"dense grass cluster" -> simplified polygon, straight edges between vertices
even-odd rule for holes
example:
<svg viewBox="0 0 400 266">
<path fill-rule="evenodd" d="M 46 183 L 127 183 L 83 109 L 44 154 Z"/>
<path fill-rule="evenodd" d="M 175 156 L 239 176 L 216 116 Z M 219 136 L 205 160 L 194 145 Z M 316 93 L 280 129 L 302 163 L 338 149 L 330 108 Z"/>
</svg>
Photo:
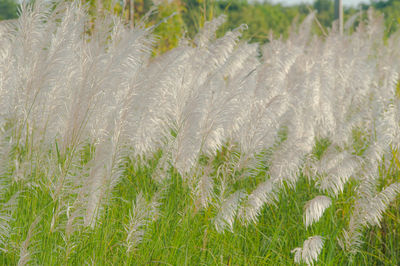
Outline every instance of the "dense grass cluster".
<svg viewBox="0 0 400 266">
<path fill-rule="evenodd" d="M 153 29 L 138 25 L 132 30 L 111 14 L 90 22 L 85 11 L 78 3 L 62 3 L 55 6 L 39 0 L 32 5 L 24 5 L 18 20 L 0 24 L 0 261 L 6 265 L 34 263 L 53 265 L 170 263 L 174 265 L 223 264 L 282 264 L 322 262 L 333 266 L 350 262 L 400 264 L 399 231 L 400 216 L 398 206 L 399 195 L 400 102 L 398 85 L 400 65 L 399 31 L 384 42 L 382 20 L 370 11 L 368 22 L 360 24 L 355 33 L 341 35 L 334 29 L 321 38 L 309 34 L 315 15 L 310 15 L 286 40 L 274 39 L 262 46 L 239 40 L 245 25 L 216 40 L 215 32 L 224 21 L 224 16 L 208 22 L 193 40 L 183 39 L 178 47 L 158 57 L 152 58 Z"/>
</svg>

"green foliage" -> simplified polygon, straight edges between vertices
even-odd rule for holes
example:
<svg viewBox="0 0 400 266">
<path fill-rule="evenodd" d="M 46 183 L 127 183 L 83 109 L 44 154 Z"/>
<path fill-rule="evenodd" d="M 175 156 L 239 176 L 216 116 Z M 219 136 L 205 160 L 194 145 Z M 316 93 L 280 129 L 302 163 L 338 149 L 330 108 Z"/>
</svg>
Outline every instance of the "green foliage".
<svg viewBox="0 0 400 266">
<path fill-rule="evenodd" d="M 151 21 L 151 25 L 165 19 L 167 20 L 163 22 L 156 27 L 154 32 L 158 39 L 157 46 L 154 53 L 162 53 L 167 51 L 177 46 L 178 46 L 180 38 L 183 34 L 184 27 L 184 23 L 182 15 L 184 8 L 179 1 L 174 1 L 169 3 L 165 0 L 158 6 L 158 11 Z"/>
<path fill-rule="evenodd" d="M 189 37 L 193 37 L 203 26 L 205 22 L 213 18 L 217 15 L 221 14 L 221 10 L 217 7 L 217 1 L 211 0 L 189 0 L 182 2 L 185 8 L 183 14 L 182 12 L 182 17 L 184 21 L 187 34 Z M 238 1 L 234 0 L 233 3 Z"/>
<path fill-rule="evenodd" d="M 392 33 L 396 32 L 399 28 L 400 22 L 400 2 L 398 1 L 392 0 L 389 0 L 385 1 L 373 1 L 372 6 L 372 7 L 381 12 L 384 14 L 385 18 L 386 34 L 389 35 Z M 365 9 L 368 6 L 364 6 Z"/>
<path fill-rule="evenodd" d="M 273 4 L 267 1 L 263 2 L 240 0 L 174 0 L 170 1 L 164 0 L 134 0 L 134 22 L 140 21 L 153 5 L 157 3 L 157 10 L 154 15 L 150 16 L 147 21 L 147 25 L 158 25 L 155 29 L 158 41 L 154 53 L 159 54 L 177 46 L 180 39 L 184 34 L 191 38 L 203 27 L 204 23 L 222 14 L 227 14 L 227 22 L 219 31 L 219 35 L 223 35 L 227 30 L 231 30 L 243 24 L 248 24 L 248 29 L 243 34 L 243 38 L 251 42 L 258 42 L 263 43 L 267 41 L 271 33 L 276 36 L 287 37 L 293 21 L 300 21 L 312 10 L 316 10 L 320 26 L 314 26 L 314 33 L 321 34 L 327 31 L 331 26 L 334 19 L 334 0 L 315 0 L 313 5 L 302 4 L 290 6 L 283 6 L 279 4 Z M 371 5 L 363 4 L 361 9 L 366 10 L 371 6 L 385 15 L 386 36 L 399 29 L 400 19 L 400 2 L 395 0 L 381 1 L 374 0 Z M 95 17 L 104 12 L 110 12 L 121 15 L 126 19 L 126 23 L 130 23 L 129 12 L 129 1 L 123 1 L 101 0 L 82 0 L 89 5 L 89 13 L 92 17 L 95 24 Z M 0 5 L 0 20 L 17 18 L 17 3 L 13 0 L 1 0 Z M 344 8 L 345 21 L 358 11 L 354 8 Z M 164 23 L 159 23 L 167 18 Z"/>
<path fill-rule="evenodd" d="M 307 14 L 302 11 L 300 11 L 295 7 L 284 7 L 280 5 L 274 5 L 267 3 L 262 4 L 258 3 L 254 4 L 242 3 L 231 3 L 228 1 L 221 1 L 219 7 L 223 9 L 228 16 L 228 30 L 237 27 L 242 24 L 247 24 L 249 29 L 244 32 L 243 38 L 247 40 L 259 42 L 263 43 L 267 40 L 270 33 L 273 33 L 278 36 L 282 35 L 286 37 L 293 20 L 297 17 L 301 19 Z"/>
<path fill-rule="evenodd" d="M 0 3 L 0 20 L 8 19 L 12 19 L 17 18 L 17 11 L 18 5 L 15 0 L 1 0 Z"/>
<path fill-rule="evenodd" d="M 330 27 L 331 24 L 334 19 L 334 2 L 331 0 L 316 0 L 313 5 L 314 8 L 317 12 L 317 17 L 319 21 L 325 28 Z"/>
</svg>

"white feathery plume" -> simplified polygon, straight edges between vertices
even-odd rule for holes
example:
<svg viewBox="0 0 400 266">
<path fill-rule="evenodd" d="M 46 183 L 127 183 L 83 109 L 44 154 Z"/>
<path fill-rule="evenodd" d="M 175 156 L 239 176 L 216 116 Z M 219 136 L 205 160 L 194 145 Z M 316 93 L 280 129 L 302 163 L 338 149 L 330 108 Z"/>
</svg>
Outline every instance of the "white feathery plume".
<svg viewBox="0 0 400 266">
<path fill-rule="evenodd" d="M 350 30 L 353 26 L 354 24 L 360 16 L 361 14 L 361 12 L 358 12 L 354 14 L 349 18 L 347 19 L 345 24 L 344 25 L 344 30 L 346 31 Z"/>
<path fill-rule="evenodd" d="M 251 222 L 257 223 L 259 214 L 260 214 L 261 210 L 265 204 L 269 204 L 273 203 L 276 199 L 276 195 L 274 189 L 274 185 L 271 179 L 264 182 L 258 185 L 256 189 L 252 193 L 248 195 L 244 202 L 239 209 L 238 216 L 244 224 L 248 224 Z"/>
<path fill-rule="evenodd" d="M 121 144 L 119 138 L 120 132 L 116 131 L 117 135 L 114 135 L 111 140 L 103 140 L 96 148 L 93 160 L 93 165 L 90 172 L 86 186 L 82 187 L 87 190 L 87 194 L 86 213 L 84 219 L 85 226 L 95 227 L 97 223 L 104 204 L 108 203 L 109 196 L 113 189 L 118 183 L 122 174 L 121 164 L 123 159 L 123 152 L 120 146 Z"/>
<path fill-rule="evenodd" d="M 363 234 L 362 233 L 362 226 L 358 223 L 353 223 L 355 224 L 350 223 L 349 226 L 349 230 L 344 229 L 342 233 L 342 237 L 338 239 L 338 243 L 340 247 L 351 255 L 355 255 L 356 253 L 360 251 L 361 248 L 363 243 L 362 238 Z"/>
<path fill-rule="evenodd" d="M 385 188 L 374 197 L 367 199 L 367 206 L 365 206 L 365 211 L 363 219 L 364 220 L 363 224 L 366 225 L 372 226 L 376 225 L 380 226 L 380 222 L 382 218 L 383 213 L 387 208 L 389 204 L 393 201 L 400 192 L 400 183 L 394 183 Z"/>
<path fill-rule="evenodd" d="M 243 91 L 240 87 L 233 91 L 228 90 L 236 87 L 226 86 L 224 79 L 221 75 L 229 68 L 228 60 L 234 51 L 240 34 L 240 28 L 234 31 L 226 33 L 222 38 L 210 43 L 207 50 L 200 48 L 196 49 L 195 56 L 205 56 L 205 60 L 200 62 L 190 62 L 188 66 L 193 68 L 192 71 L 198 71 L 198 76 L 187 76 L 186 73 L 190 68 L 184 71 L 184 76 L 180 80 L 184 79 L 188 81 L 180 86 L 180 90 L 186 86 L 188 87 L 182 98 L 184 105 L 179 107 L 182 103 L 177 103 L 180 110 L 177 118 L 181 118 L 174 123 L 177 129 L 177 134 L 173 152 L 174 165 L 183 177 L 196 165 L 199 155 L 204 153 L 210 155 L 214 155 L 217 149 L 221 147 L 225 139 L 226 134 L 222 124 L 228 124 L 231 116 L 230 110 L 237 110 L 239 106 L 237 100 Z M 179 96 L 181 91 L 173 92 Z M 175 98 L 172 102 L 176 102 Z"/>
<path fill-rule="evenodd" d="M 295 253 L 294 258 L 295 263 L 299 263 L 303 262 L 307 264 L 308 265 L 314 265 L 314 262 L 316 262 L 321 251 L 323 247 L 324 242 L 322 237 L 317 235 L 318 236 L 313 236 L 304 241 L 303 246 L 302 248 L 296 248 L 291 251 L 294 255 Z"/>
<path fill-rule="evenodd" d="M 18 193 L 14 195 L 5 203 L 0 205 L 1 206 L 0 213 L 0 251 L 4 252 L 8 252 L 7 247 L 9 242 L 9 238 L 11 234 L 11 228 L 12 230 L 10 223 L 13 219 L 13 215 L 16 209 L 18 202 L 18 198 L 19 194 Z"/>
<path fill-rule="evenodd" d="M 379 123 L 378 129 L 379 135 L 377 136 L 379 143 L 385 147 L 391 145 L 394 149 L 399 150 L 400 148 L 400 127 L 399 123 L 400 119 L 400 100 L 395 98 L 392 104 L 390 102 L 383 113 L 382 118 L 378 121 Z"/>
<path fill-rule="evenodd" d="M 239 209 L 239 205 L 242 199 L 245 195 L 245 193 L 241 191 L 237 191 L 233 193 L 227 198 L 222 201 L 220 206 L 218 210 L 217 216 L 214 219 L 214 223 L 215 227 L 218 232 L 222 232 L 227 229 L 231 231 L 233 230 L 233 225 L 236 214 L 238 209 Z"/>
<path fill-rule="evenodd" d="M 226 16 L 222 15 L 210 21 L 205 23 L 203 28 L 200 31 L 195 38 L 195 44 L 200 47 L 207 45 L 213 38 L 213 36 L 216 32 L 219 27 L 226 21 Z"/>
<path fill-rule="evenodd" d="M 210 58 L 210 62 L 207 63 L 213 66 L 220 66 L 224 63 L 228 61 L 229 57 L 231 57 L 242 33 L 247 27 L 246 25 L 242 25 L 232 31 L 228 31 L 224 36 L 215 40 L 215 42 L 210 43 L 209 47 L 207 52 L 211 55 Z"/>
<path fill-rule="evenodd" d="M 331 192 L 334 196 L 343 191 L 344 186 L 350 177 L 356 173 L 360 168 L 361 164 L 359 158 L 351 154 L 347 150 L 341 151 L 333 147 L 335 146 L 331 144 L 331 145 L 324 153 L 320 161 L 317 162 L 318 180 L 317 184 L 321 191 L 326 192 Z"/>
<path fill-rule="evenodd" d="M 290 36 L 288 41 L 294 43 L 296 46 L 301 47 L 305 47 L 311 36 L 312 23 L 313 23 L 316 16 L 316 11 L 314 11 L 307 15 L 307 16 L 303 21 L 298 28 L 298 32 L 294 31 L 297 29 L 296 28 L 293 24 L 291 34 L 288 36 Z"/>
<path fill-rule="evenodd" d="M 19 256 L 18 265 L 19 266 L 23 266 L 29 263 L 32 259 L 31 254 L 32 256 L 32 252 L 29 250 L 33 248 L 33 247 L 31 239 L 32 239 L 37 232 L 36 233 L 37 228 L 37 224 L 41 221 L 41 216 L 37 216 L 30 226 L 25 240 L 21 243 Z"/>
<path fill-rule="evenodd" d="M 127 234 L 125 241 L 125 245 L 127 248 L 126 252 L 131 253 L 143 239 L 145 232 L 145 227 L 149 225 L 153 221 L 157 219 L 158 215 L 158 209 L 160 204 L 156 195 L 151 202 L 147 202 L 140 192 L 136 197 L 135 201 L 132 205 L 132 209 L 129 215 L 129 224 L 125 225 L 125 229 Z"/>
<path fill-rule="evenodd" d="M 125 228 L 127 235 L 125 242 L 127 247 L 127 253 L 130 253 L 142 240 L 145 232 L 143 229 L 147 224 L 149 222 L 148 218 L 148 214 L 149 210 L 147 207 L 147 203 L 141 193 L 137 195 L 135 202 L 132 205 L 132 210 L 129 215 L 129 224 Z"/>
<path fill-rule="evenodd" d="M 267 100 L 260 100 L 257 94 L 249 98 L 242 97 L 247 100 L 247 106 L 244 110 L 240 118 L 242 121 L 239 127 L 235 130 L 233 138 L 239 142 L 240 153 L 244 154 L 246 158 L 250 158 L 255 154 L 257 154 L 273 146 L 277 139 L 280 118 L 287 110 L 287 100 L 285 95 L 278 95 Z"/>
<path fill-rule="evenodd" d="M 348 229 L 343 230 L 342 238 L 338 240 L 341 247 L 352 255 L 356 254 L 361 248 L 363 242 L 362 238 L 363 234 L 363 228 L 371 226 L 380 225 L 380 221 L 384 212 L 388 206 L 396 197 L 400 192 L 400 183 L 393 183 L 378 193 L 376 191 L 376 187 L 377 183 L 373 176 L 369 178 L 367 174 L 362 181 L 357 191 L 359 195 L 353 207 L 353 211 L 350 218 Z"/>
<path fill-rule="evenodd" d="M 262 96 L 268 100 L 269 100 L 278 95 L 283 93 L 283 89 L 285 88 L 288 77 L 289 78 L 288 74 L 299 56 L 302 54 L 302 50 L 298 47 L 278 40 L 274 40 L 263 48 L 263 64 L 259 68 L 258 75 L 259 73 L 259 79 L 256 88 L 257 96 Z"/>
<path fill-rule="evenodd" d="M 217 150 L 221 148 L 229 136 L 231 136 L 235 129 L 239 128 L 241 123 L 240 118 L 243 112 L 243 108 L 242 103 L 247 104 L 245 95 L 249 93 L 245 85 L 246 80 L 251 73 L 250 69 L 255 69 L 257 63 L 252 60 L 257 53 L 257 46 L 244 45 L 240 45 L 228 56 L 226 61 L 215 73 L 208 84 L 209 90 L 206 100 L 207 102 L 204 106 L 204 114 L 202 122 L 200 126 L 201 138 L 201 145 L 200 152 L 209 156 L 214 156 Z M 249 65 L 243 72 L 244 65 Z"/>
<path fill-rule="evenodd" d="M 280 146 L 276 152 L 274 152 L 272 160 L 272 164 L 270 168 L 270 175 L 272 180 L 282 185 L 285 181 L 289 185 L 293 187 L 296 183 L 298 179 L 299 169 L 303 162 L 304 152 L 300 149 L 292 144 L 292 142 L 286 142 L 281 146 Z"/>
<path fill-rule="evenodd" d="M 351 255 L 355 254 L 360 250 L 363 243 L 362 236 L 363 236 L 362 229 L 363 231 L 362 221 L 362 217 L 363 207 L 362 202 L 359 198 L 353 206 L 353 212 L 351 215 L 349 223 L 348 228 L 343 230 L 342 234 L 340 238 L 338 238 L 338 243 L 340 247 Z"/>
<path fill-rule="evenodd" d="M 8 140 L 8 136 L 9 132 L 4 132 L 3 126 L 0 129 L 0 201 L 3 203 L 0 203 L 0 252 L 8 252 L 9 237 L 10 237 L 12 228 L 10 223 L 13 221 L 13 215 L 16 210 L 18 204 L 19 198 L 19 192 L 15 192 L 7 201 L 7 195 L 10 191 L 10 187 L 12 183 L 15 178 L 15 173 L 12 173 L 12 169 L 11 165 L 14 157 L 12 150 L 12 139 Z"/>
<path fill-rule="evenodd" d="M 307 202 L 304 207 L 305 211 L 304 216 L 304 222 L 306 227 L 310 227 L 313 223 L 318 221 L 322 216 L 325 210 L 326 209 L 330 206 L 332 201 L 329 197 L 323 196 L 318 196 L 313 199 Z"/>
<path fill-rule="evenodd" d="M 212 170 L 211 166 L 206 166 L 204 170 L 202 175 L 199 178 L 199 180 L 196 188 L 195 191 L 197 199 L 196 203 L 198 202 L 201 207 L 203 208 L 207 208 L 212 199 L 214 195 L 213 188 L 214 190 L 214 178 L 212 174 Z"/>
</svg>

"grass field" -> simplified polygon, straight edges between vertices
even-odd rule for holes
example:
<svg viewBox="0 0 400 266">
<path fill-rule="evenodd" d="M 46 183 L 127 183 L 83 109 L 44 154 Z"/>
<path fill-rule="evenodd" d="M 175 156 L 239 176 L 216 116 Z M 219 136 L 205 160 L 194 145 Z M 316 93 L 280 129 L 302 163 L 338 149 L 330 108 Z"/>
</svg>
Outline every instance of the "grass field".
<svg viewBox="0 0 400 266">
<path fill-rule="evenodd" d="M 152 177 L 155 170 L 153 159 L 146 167 L 134 167 L 132 163 L 128 163 L 121 180 L 113 192 L 113 198 L 104 210 L 104 217 L 99 226 L 94 229 L 86 228 L 67 239 L 62 228 L 51 229 L 54 210 L 57 206 L 49 195 L 40 185 L 42 176 L 33 176 L 29 185 L 13 184 L 9 193 L 20 191 L 18 205 L 10 225 L 13 229 L 10 239 L 10 252 L 0 254 L 0 260 L 3 265 L 15 265 L 20 259 L 21 251 L 18 247 L 30 236 L 28 248 L 32 263 L 46 265 L 82 265 L 86 264 L 105 265 L 144 265 L 148 264 L 175 265 L 293 265 L 292 247 L 300 246 L 305 239 L 312 235 L 321 235 L 325 241 L 324 248 L 318 259 L 318 265 L 398 265 L 400 261 L 400 223 L 399 200 L 393 202 L 386 212 L 380 227 L 374 227 L 364 231 L 365 239 L 361 252 L 352 257 L 347 254 L 341 249 L 336 240 L 346 225 L 346 219 L 351 209 L 353 184 L 348 185 L 342 195 L 332 201 L 332 205 L 318 222 L 306 229 L 303 224 L 303 205 L 319 193 L 305 178 L 301 179 L 294 189 L 288 187 L 280 193 L 275 205 L 270 205 L 263 208 L 258 223 L 245 226 L 235 223 L 233 231 L 217 232 L 213 222 L 217 209 L 211 206 L 203 210 L 196 210 L 194 199 L 189 187 L 176 172 L 170 171 L 171 178 L 163 184 L 154 181 Z M 140 227 L 144 234 L 142 240 L 129 254 L 125 245 L 127 235 L 125 226 L 129 224 L 129 215 L 132 211 L 133 203 L 140 192 L 148 198 L 160 191 L 159 210 L 158 218 Z M 59 220 L 65 220 L 68 214 L 62 214 Z M 242 188 L 246 189 L 247 184 L 242 184 Z M 35 224 L 36 218 L 40 220 Z"/>
</svg>

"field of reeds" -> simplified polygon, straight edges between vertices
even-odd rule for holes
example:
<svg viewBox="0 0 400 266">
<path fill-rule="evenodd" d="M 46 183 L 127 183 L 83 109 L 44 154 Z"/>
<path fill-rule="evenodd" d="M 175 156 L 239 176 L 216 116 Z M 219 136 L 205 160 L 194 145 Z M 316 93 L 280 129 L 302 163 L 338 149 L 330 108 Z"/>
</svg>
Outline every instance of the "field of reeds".
<svg viewBox="0 0 400 266">
<path fill-rule="evenodd" d="M 383 20 L 371 10 L 354 32 L 348 24 L 343 36 L 334 28 L 320 37 L 311 34 L 315 14 L 311 13 L 285 40 L 271 38 L 265 45 L 249 44 L 240 38 L 244 25 L 216 39 L 216 31 L 224 22 L 223 15 L 207 23 L 194 39 L 182 39 L 179 46 L 159 56 L 151 56 L 156 37 L 152 29 L 139 22 L 134 28 L 127 27 L 118 17 L 106 15 L 91 22 L 84 8 L 76 2 L 50 5 L 45 1 L 38 0 L 32 5 L 23 5 L 18 20 L 0 23 L 0 263 L 4 265 L 147 265 L 291 265 L 295 263 L 326 265 L 400 265 L 400 82 L 400 31 L 384 39 Z"/>
</svg>

